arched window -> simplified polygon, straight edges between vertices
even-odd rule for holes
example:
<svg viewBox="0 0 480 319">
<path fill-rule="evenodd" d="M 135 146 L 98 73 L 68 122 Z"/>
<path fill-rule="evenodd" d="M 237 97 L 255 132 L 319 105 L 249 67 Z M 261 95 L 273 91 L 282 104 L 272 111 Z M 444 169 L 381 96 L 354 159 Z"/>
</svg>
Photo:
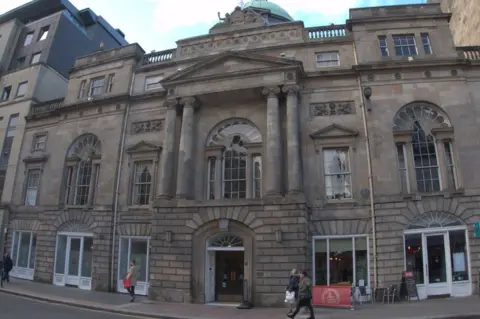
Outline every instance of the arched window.
<svg viewBox="0 0 480 319">
<path fill-rule="evenodd" d="M 93 203 L 98 182 L 101 153 L 101 144 L 98 138 L 92 134 L 85 134 L 76 139 L 72 144 L 67 152 L 66 169 L 64 196 L 64 202 L 68 205 L 78 205 L 80 206 L 93 204 Z"/>
<path fill-rule="evenodd" d="M 446 114 L 437 107 L 429 103 L 419 102 L 404 106 L 396 115 L 394 119 L 393 128 L 397 150 L 399 174 L 403 192 L 407 193 L 416 192 L 424 193 L 435 192 L 445 189 L 457 189 L 458 185 L 452 142 L 453 136 L 453 130 Z"/>
<path fill-rule="evenodd" d="M 232 119 L 221 123 L 214 128 L 210 134 L 207 140 L 206 150 L 208 163 L 207 168 L 207 199 L 218 199 L 261 198 L 262 167 L 261 164 L 261 144 L 262 140 L 260 131 L 249 121 L 241 119 Z"/>
</svg>

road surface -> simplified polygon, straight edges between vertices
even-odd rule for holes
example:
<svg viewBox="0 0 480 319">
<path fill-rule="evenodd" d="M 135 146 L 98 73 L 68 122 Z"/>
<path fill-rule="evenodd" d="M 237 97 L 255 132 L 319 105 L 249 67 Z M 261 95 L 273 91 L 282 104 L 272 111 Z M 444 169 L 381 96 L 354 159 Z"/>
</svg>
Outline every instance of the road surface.
<svg viewBox="0 0 480 319">
<path fill-rule="evenodd" d="M 0 318 L 23 319 L 29 319 L 33 318 L 38 319 L 107 319 L 130 319 L 135 317 L 125 316 L 117 314 L 111 314 L 78 308 L 52 304 L 15 296 L 4 293 L 0 293 Z"/>
</svg>

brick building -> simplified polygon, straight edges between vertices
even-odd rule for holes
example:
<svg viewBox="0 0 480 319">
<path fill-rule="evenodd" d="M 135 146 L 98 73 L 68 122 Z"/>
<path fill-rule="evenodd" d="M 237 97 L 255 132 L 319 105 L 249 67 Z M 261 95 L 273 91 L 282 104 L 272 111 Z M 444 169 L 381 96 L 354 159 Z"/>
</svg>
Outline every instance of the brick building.
<svg viewBox="0 0 480 319">
<path fill-rule="evenodd" d="M 397 285 L 405 268 L 415 272 L 420 297 L 471 295 L 480 264 L 480 243 L 474 236 L 474 223 L 480 216 L 480 173 L 477 169 L 479 124 L 475 106 L 479 99 L 477 60 L 464 58 L 463 49 L 454 45 L 448 22 L 451 15 L 443 13 L 438 4 L 431 4 L 351 9 L 347 24 L 308 28 L 270 1 L 255 0 L 223 17 L 206 35 L 179 40 L 175 49 L 147 54 L 136 44 L 79 57 L 70 73 L 67 96 L 61 104 L 32 106 L 27 121 L 19 172 L 16 176 L 8 245 L 12 247 L 12 234 L 36 234 L 36 249 L 13 247 L 14 258 L 28 256 L 35 280 L 85 289 L 124 291 L 121 284 L 129 259 L 136 259 L 140 274 L 137 290 L 155 300 L 198 303 L 240 302 L 244 282 L 250 299 L 256 305 L 282 305 L 288 273 L 293 268 L 308 268 L 316 285 Z M 48 137 L 42 149 L 31 148 L 40 134 Z M 28 182 L 32 169 L 42 173 L 36 185 Z M 24 205 L 26 195 L 35 198 L 35 202 Z"/>
</svg>

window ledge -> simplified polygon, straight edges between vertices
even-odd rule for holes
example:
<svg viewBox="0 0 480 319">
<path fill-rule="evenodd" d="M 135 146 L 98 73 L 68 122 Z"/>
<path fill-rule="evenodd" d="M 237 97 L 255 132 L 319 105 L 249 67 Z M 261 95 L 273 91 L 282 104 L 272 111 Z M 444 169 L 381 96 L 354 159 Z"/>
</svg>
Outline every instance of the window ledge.
<svg viewBox="0 0 480 319">
<path fill-rule="evenodd" d="M 93 205 L 65 205 L 65 209 L 70 209 L 75 210 L 82 209 L 86 209 L 90 210 L 93 209 Z"/>
<path fill-rule="evenodd" d="M 127 206 L 128 211 L 129 210 L 133 210 L 133 211 L 137 210 L 138 211 L 142 211 L 149 210 L 151 208 L 151 204 L 147 204 L 149 205 L 131 205 Z"/>
<path fill-rule="evenodd" d="M 343 206 L 341 205 L 349 206 L 353 206 L 357 204 L 357 202 L 356 200 L 352 198 L 353 199 L 341 199 L 337 200 L 331 199 L 326 199 L 325 201 L 325 205 L 328 206 Z"/>
<path fill-rule="evenodd" d="M 461 196 L 465 194 L 465 190 L 462 188 L 458 188 L 460 189 L 452 190 L 446 190 L 437 192 L 427 193 L 415 193 L 407 194 L 403 195 L 403 199 L 410 199 L 415 201 L 419 201 L 423 199 L 421 198 L 428 197 L 435 197 L 442 196 L 445 198 L 449 198 L 454 197 Z"/>
</svg>

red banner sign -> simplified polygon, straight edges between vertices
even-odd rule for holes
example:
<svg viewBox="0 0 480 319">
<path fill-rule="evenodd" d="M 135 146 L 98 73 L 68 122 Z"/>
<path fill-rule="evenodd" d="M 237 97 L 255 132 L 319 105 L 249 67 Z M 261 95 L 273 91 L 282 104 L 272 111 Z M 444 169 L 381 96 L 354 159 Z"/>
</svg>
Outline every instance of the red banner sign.
<svg viewBox="0 0 480 319">
<path fill-rule="evenodd" d="M 335 307 L 352 308 L 351 297 L 351 286 L 313 286 L 312 289 L 313 298 L 312 299 L 313 306 Z"/>
</svg>

